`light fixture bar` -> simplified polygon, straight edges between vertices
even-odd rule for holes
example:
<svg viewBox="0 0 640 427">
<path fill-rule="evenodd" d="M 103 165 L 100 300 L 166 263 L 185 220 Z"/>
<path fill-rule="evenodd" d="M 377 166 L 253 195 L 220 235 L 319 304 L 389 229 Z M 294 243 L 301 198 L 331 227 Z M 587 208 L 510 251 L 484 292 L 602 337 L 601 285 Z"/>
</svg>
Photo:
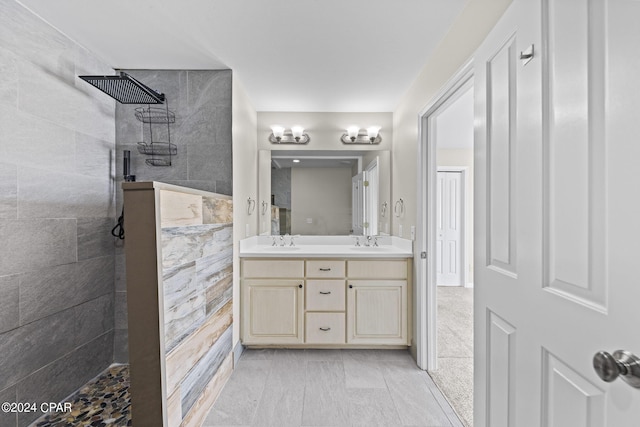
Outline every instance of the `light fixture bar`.
<svg viewBox="0 0 640 427">
<path fill-rule="evenodd" d="M 302 132 L 296 132 L 295 137 L 292 131 L 284 131 L 281 136 L 274 135 L 273 131 L 269 137 L 269 141 L 274 144 L 307 144 L 310 140 L 309 134 Z"/>
<path fill-rule="evenodd" d="M 355 137 L 351 136 L 348 133 L 344 133 L 341 138 L 341 141 L 345 144 L 367 144 L 365 145 L 379 144 L 382 140 L 379 132 L 372 142 L 366 130 L 360 130 Z"/>
</svg>

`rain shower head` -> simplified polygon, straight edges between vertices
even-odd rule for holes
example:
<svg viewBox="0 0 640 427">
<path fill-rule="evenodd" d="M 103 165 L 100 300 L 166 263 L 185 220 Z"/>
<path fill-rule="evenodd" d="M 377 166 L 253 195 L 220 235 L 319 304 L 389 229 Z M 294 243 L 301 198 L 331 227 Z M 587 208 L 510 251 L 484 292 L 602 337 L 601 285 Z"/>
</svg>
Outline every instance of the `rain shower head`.
<svg viewBox="0 0 640 427">
<path fill-rule="evenodd" d="M 99 89 L 119 102 L 123 104 L 163 104 L 165 99 L 165 95 L 157 92 L 143 84 L 124 72 L 120 72 L 120 75 L 112 76 L 78 76 L 83 80 Z"/>
</svg>

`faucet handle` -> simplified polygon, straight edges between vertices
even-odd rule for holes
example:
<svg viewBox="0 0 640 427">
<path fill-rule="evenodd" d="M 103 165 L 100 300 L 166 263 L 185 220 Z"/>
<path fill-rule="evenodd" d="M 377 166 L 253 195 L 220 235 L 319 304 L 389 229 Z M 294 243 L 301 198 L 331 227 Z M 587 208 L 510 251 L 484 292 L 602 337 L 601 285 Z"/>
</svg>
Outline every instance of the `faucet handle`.
<svg viewBox="0 0 640 427">
<path fill-rule="evenodd" d="M 290 238 L 290 245 L 288 246 L 295 246 L 294 239 L 295 238 L 300 236 L 298 235 L 291 235 Z"/>
<path fill-rule="evenodd" d="M 355 240 L 355 245 L 356 247 L 360 247 L 361 246 L 360 243 L 360 239 L 359 241 L 360 236 L 358 236 L 352 235 L 351 238 L 352 236 Z"/>
<path fill-rule="evenodd" d="M 378 247 L 379 246 L 378 243 L 378 236 L 373 236 L 374 241 L 373 244 L 374 247 Z"/>
<path fill-rule="evenodd" d="M 272 238 L 272 246 L 277 246 L 277 243 L 276 236 L 271 236 Z"/>
</svg>

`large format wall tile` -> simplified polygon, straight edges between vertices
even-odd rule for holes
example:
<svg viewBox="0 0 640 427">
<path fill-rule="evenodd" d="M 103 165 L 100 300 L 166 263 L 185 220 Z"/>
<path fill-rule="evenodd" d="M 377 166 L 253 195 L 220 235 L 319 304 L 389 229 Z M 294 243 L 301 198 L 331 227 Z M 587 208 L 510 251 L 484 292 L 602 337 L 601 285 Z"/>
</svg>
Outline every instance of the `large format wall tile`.
<svg viewBox="0 0 640 427">
<path fill-rule="evenodd" d="M 8 412 L 0 411 L 0 425 L 3 426 L 12 427 L 16 425 L 17 421 L 17 414 Z M 12 386 L 4 390 L 0 391 L 0 402 L 17 402 L 16 387 Z"/>
<path fill-rule="evenodd" d="M 16 55 L 3 47 L 0 47 L 0 73 L 3 77 L 0 81 L 0 98 L 2 102 L 9 106 L 14 107 L 17 105 L 17 81 L 18 77 L 17 60 Z"/>
<path fill-rule="evenodd" d="M 0 277 L 0 333 L 13 329 L 19 325 L 19 275 L 12 275 L 10 276 L 4 276 Z"/>
<path fill-rule="evenodd" d="M 114 297 L 112 293 L 107 294 L 74 307 L 75 313 L 75 327 L 74 332 L 76 339 L 76 346 L 81 346 L 95 339 L 95 337 L 100 336 L 107 332 L 113 330 L 114 322 Z"/>
<path fill-rule="evenodd" d="M 113 292 L 114 260 L 112 256 L 107 256 L 30 272 L 21 275 L 20 282 L 20 323 L 23 325 L 44 317 L 56 312 Z M 98 323 L 101 320 L 95 319 Z"/>
<path fill-rule="evenodd" d="M 73 333 L 75 319 L 74 310 L 66 310 L 25 326 L 11 330 L 0 335 L 0 354 L 2 354 L 2 363 L 0 363 L 0 390 L 15 383 L 49 363 L 55 360 L 74 348 L 75 338 Z M 69 394 L 75 390 L 68 390 Z"/>
<path fill-rule="evenodd" d="M 17 168 L 14 164 L 0 163 L 0 219 L 17 219 Z"/>
<path fill-rule="evenodd" d="M 68 263 L 76 262 L 76 219 L 35 219 L 33 220 L 20 220 L 14 221 L 0 220 L 0 267 L 0 276 Z"/>
<path fill-rule="evenodd" d="M 71 173 L 48 171 L 26 167 L 21 167 L 18 171 L 19 186 L 18 203 L 20 218 L 67 218 L 90 217 L 113 217 L 115 213 L 115 207 L 112 202 L 113 193 L 110 182 L 102 178 L 83 176 Z"/>
<path fill-rule="evenodd" d="M 3 161 L 14 163 L 20 166 L 27 166 L 45 170 L 64 172 L 72 172 L 75 164 L 75 132 L 58 124 L 40 119 L 18 110 L 14 107 L 0 106 L 0 149 Z"/>
<path fill-rule="evenodd" d="M 114 252 L 115 238 L 112 236 L 111 231 L 115 225 L 113 218 L 109 217 L 107 218 L 78 218 L 77 223 L 77 253 L 79 261 L 104 256 L 113 256 Z"/>
<path fill-rule="evenodd" d="M 0 17 L 0 39 L 4 48 L 38 65 L 45 73 L 49 73 L 71 82 L 75 76 L 73 58 L 73 51 L 74 43 L 51 26 L 47 25 L 17 2 L 12 0 L 0 0 L 0 7 L 2 13 Z"/>
<path fill-rule="evenodd" d="M 114 244 L 109 232 L 115 217 L 114 155 L 115 145 L 115 101 L 77 77 L 83 74 L 109 75 L 114 71 L 89 52 L 40 19 L 15 0 L 0 0 L 0 151 L 0 282 L 0 390 L 17 382 L 18 396 L 43 402 L 61 399 L 75 391 L 78 386 L 97 374 L 113 360 L 114 296 Z M 27 425 L 35 414 L 20 417 L 19 425 Z M 0 425 L 16 426 L 16 417 L 9 425 L 0 417 Z M 56 370 L 65 374 L 48 375 Z"/>
<path fill-rule="evenodd" d="M 96 338 L 36 372 L 19 383 L 17 387 L 17 398 L 22 402 L 57 402 L 70 395 L 70 390 L 75 391 L 110 365 L 112 358 L 111 350 L 113 341 L 113 332 L 111 331 Z M 19 415 L 19 426 L 26 426 L 41 415 L 41 413 L 26 413 Z"/>
<path fill-rule="evenodd" d="M 115 329 L 113 354 L 114 360 L 113 358 L 114 363 L 128 363 L 129 359 L 128 348 L 128 329 Z"/>
</svg>

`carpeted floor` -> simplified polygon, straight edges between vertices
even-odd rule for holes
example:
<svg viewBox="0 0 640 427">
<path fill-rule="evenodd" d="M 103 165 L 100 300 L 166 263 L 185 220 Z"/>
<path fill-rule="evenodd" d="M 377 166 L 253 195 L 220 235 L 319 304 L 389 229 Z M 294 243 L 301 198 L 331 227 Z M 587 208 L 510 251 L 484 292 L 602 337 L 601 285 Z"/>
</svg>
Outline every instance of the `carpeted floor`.
<svg viewBox="0 0 640 427">
<path fill-rule="evenodd" d="M 466 427 L 472 427 L 473 423 L 473 289 L 460 287 L 437 287 L 438 312 L 438 369 L 429 373 L 438 387 L 446 397 Z"/>
</svg>

